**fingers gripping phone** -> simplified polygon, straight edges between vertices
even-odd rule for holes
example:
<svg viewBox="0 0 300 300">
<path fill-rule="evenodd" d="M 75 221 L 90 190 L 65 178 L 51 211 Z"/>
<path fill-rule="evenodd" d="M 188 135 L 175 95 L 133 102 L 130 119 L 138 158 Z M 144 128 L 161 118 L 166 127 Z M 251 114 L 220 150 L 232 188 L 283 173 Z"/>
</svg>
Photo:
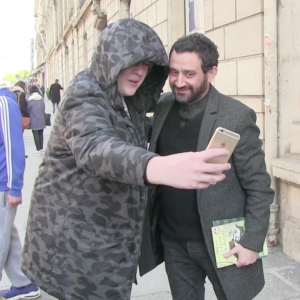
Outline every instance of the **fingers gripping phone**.
<svg viewBox="0 0 300 300">
<path fill-rule="evenodd" d="M 225 156 L 219 156 L 212 158 L 207 161 L 209 163 L 227 163 L 234 150 L 240 138 L 240 135 L 236 133 L 221 127 L 218 127 L 215 131 L 206 149 L 217 148 L 224 148 L 228 150 L 229 154 Z"/>
</svg>

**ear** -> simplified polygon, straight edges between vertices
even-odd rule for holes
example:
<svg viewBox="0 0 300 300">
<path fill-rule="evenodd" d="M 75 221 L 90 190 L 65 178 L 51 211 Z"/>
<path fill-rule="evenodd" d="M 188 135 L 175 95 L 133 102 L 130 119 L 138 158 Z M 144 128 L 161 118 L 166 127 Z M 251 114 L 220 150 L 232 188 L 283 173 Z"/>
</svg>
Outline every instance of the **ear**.
<svg viewBox="0 0 300 300">
<path fill-rule="evenodd" d="M 213 67 L 208 71 L 207 72 L 207 78 L 209 83 L 211 83 L 214 79 L 217 74 L 218 68 L 215 66 Z"/>
</svg>

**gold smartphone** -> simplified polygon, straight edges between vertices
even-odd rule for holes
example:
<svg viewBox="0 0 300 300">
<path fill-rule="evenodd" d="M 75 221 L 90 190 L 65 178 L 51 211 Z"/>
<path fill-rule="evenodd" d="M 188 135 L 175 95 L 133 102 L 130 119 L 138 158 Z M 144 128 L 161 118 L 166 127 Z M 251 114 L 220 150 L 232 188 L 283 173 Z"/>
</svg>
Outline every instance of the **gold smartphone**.
<svg viewBox="0 0 300 300">
<path fill-rule="evenodd" d="M 229 154 L 225 156 L 218 156 L 211 159 L 206 162 L 210 163 L 227 163 L 234 150 L 240 138 L 240 135 L 236 133 L 221 127 L 218 127 L 215 131 L 206 149 L 217 148 L 224 148 L 228 150 Z"/>
</svg>

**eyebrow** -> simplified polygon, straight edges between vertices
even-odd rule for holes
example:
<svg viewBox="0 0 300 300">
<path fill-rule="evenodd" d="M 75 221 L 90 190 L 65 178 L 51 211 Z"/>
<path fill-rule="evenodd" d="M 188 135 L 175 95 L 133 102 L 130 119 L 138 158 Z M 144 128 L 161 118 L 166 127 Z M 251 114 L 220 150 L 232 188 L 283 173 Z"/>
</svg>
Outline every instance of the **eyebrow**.
<svg viewBox="0 0 300 300">
<path fill-rule="evenodd" d="M 194 70 L 192 70 L 186 69 L 182 71 L 185 73 L 190 72 L 191 73 L 195 73 L 198 71 Z M 169 70 L 172 71 L 179 71 L 175 68 L 169 67 Z"/>
</svg>

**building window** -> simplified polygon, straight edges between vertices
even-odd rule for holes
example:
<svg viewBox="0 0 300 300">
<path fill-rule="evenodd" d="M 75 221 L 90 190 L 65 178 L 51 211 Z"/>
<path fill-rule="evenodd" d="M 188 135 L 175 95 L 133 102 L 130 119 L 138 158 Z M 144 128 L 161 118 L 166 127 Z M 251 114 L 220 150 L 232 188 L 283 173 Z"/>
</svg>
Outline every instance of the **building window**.
<svg viewBox="0 0 300 300">
<path fill-rule="evenodd" d="M 185 0 L 185 17 L 186 31 L 185 29 L 186 35 L 187 35 L 194 32 L 199 32 L 204 33 L 204 0 Z"/>
<path fill-rule="evenodd" d="M 195 0 L 185 0 L 185 10 L 186 28 L 186 34 L 188 34 L 196 30 L 195 15 L 196 10 L 195 9 Z"/>
</svg>

